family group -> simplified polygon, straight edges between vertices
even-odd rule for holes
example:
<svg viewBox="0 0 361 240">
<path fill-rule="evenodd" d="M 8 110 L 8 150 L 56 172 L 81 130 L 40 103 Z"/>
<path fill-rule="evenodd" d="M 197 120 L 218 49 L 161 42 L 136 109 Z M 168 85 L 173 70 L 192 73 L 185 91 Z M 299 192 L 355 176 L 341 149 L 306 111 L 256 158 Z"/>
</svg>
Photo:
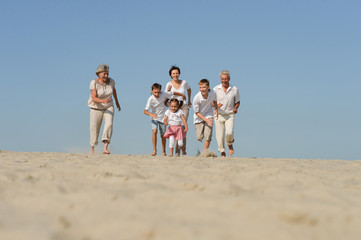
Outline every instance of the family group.
<svg viewBox="0 0 361 240">
<path fill-rule="evenodd" d="M 184 80 L 178 79 L 181 73 L 180 68 L 176 66 L 172 66 L 169 71 L 169 75 L 172 80 L 168 82 L 164 91 L 162 91 L 162 86 L 155 82 L 151 87 L 151 95 L 148 99 L 143 113 L 151 117 L 153 151 L 152 156 L 157 155 L 157 135 L 159 130 L 162 144 L 162 154 L 166 157 L 166 139 L 169 138 L 169 148 L 170 152 L 169 156 L 173 156 L 173 150 L 176 156 L 182 155 L 186 155 L 186 134 L 188 130 L 188 126 L 187 121 L 189 113 L 189 108 L 193 107 L 194 111 L 193 122 L 195 126 L 197 140 L 202 142 L 204 138 L 204 152 L 209 148 L 212 138 L 213 124 L 215 126 L 218 149 L 222 157 L 226 156 L 224 142 L 226 142 L 229 151 L 229 155 L 233 155 L 234 151 L 233 145 L 234 141 L 234 117 L 240 104 L 240 95 L 238 89 L 234 86 L 230 85 L 230 72 L 226 70 L 220 72 L 220 82 L 222 83 L 211 89 L 208 79 L 201 79 L 198 84 L 199 90 L 191 102 L 191 89 L 188 83 Z M 96 71 L 97 78 L 91 81 L 90 86 L 90 97 L 87 104 L 90 108 L 90 142 L 91 148 L 90 153 L 94 154 L 94 148 L 98 143 L 98 138 L 103 118 L 104 122 L 102 140 L 104 144 L 103 154 L 110 154 L 108 147 L 112 135 L 114 110 L 113 98 L 114 98 L 117 109 L 121 110 L 115 87 L 115 81 L 109 77 L 109 66 L 105 64 L 100 64 Z"/>
</svg>

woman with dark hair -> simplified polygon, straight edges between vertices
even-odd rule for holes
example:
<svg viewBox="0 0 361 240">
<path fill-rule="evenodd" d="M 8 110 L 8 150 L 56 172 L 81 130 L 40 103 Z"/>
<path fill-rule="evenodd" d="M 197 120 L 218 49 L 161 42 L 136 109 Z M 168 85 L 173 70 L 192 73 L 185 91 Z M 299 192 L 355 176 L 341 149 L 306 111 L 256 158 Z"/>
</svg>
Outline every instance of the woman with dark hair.
<svg viewBox="0 0 361 240">
<path fill-rule="evenodd" d="M 180 108 L 184 114 L 184 116 L 186 120 L 187 121 L 189 113 L 189 107 L 191 107 L 191 89 L 188 83 L 184 80 L 180 80 L 179 77 L 181 72 L 179 67 L 178 67 L 174 65 L 169 69 L 169 74 L 172 79 L 172 81 L 168 82 L 166 86 L 166 91 L 170 92 L 171 94 L 176 95 L 173 97 L 179 100 L 179 101 L 183 101 L 183 104 L 181 108 Z M 175 153 L 179 156 L 180 154 L 180 150 L 176 143 L 175 149 Z M 186 143 L 184 140 L 184 148 L 186 148 Z"/>
</svg>

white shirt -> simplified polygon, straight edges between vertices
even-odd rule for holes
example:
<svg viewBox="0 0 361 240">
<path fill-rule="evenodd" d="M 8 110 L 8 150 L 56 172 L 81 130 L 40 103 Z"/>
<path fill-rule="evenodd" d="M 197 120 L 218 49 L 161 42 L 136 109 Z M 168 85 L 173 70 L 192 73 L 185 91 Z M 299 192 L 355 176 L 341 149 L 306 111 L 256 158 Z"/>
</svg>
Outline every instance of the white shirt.
<svg viewBox="0 0 361 240">
<path fill-rule="evenodd" d="M 187 97 L 188 97 L 187 92 L 188 89 L 190 89 L 190 87 L 188 83 L 184 80 L 181 80 L 181 84 L 180 88 L 176 89 L 176 87 L 175 89 L 171 82 L 168 82 L 166 86 L 166 88 L 167 90 L 169 85 L 172 86 L 171 90 L 167 92 L 173 95 L 175 91 L 176 92 L 183 94 Z M 188 104 L 186 103 L 188 102 L 183 100 L 183 98 L 182 96 L 174 95 L 173 99 L 174 98 L 178 99 L 179 101 L 185 101 L 182 103 L 184 104 Z"/>
<path fill-rule="evenodd" d="M 91 94 L 88 101 L 88 105 L 90 108 L 99 109 L 106 109 L 113 105 L 113 101 L 112 97 L 113 93 L 113 90 L 115 86 L 115 82 L 112 78 L 108 78 L 108 82 L 104 84 L 100 84 L 96 79 L 92 80 L 90 84 L 90 90 L 95 90 L 97 95 L 97 98 L 104 99 L 108 98 L 109 96 L 112 100 L 108 103 L 97 103 L 92 101 Z"/>
<path fill-rule="evenodd" d="M 147 110 L 151 109 L 151 112 L 157 115 L 157 118 L 153 120 L 156 120 L 162 122 L 164 121 L 165 111 L 166 113 L 167 108 L 164 103 L 165 98 L 171 99 L 172 95 L 169 93 L 165 92 L 161 92 L 158 99 L 153 94 L 149 97 L 146 105 L 145 110 Z"/>
<path fill-rule="evenodd" d="M 234 86 L 230 85 L 229 86 L 226 92 L 225 93 L 222 87 L 222 83 L 221 85 L 217 85 L 213 90 L 216 92 L 217 98 L 217 104 L 222 103 L 220 104 L 224 104 L 218 109 L 218 113 L 221 114 L 228 114 L 233 113 L 233 107 L 234 109 L 236 103 L 240 102 L 240 95 L 238 90 L 239 89 Z"/>
<path fill-rule="evenodd" d="M 204 122 L 201 118 L 196 115 L 196 113 L 199 113 L 208 119 L 213 118 L 213 111 L 212 102 L 217 101 L 217 96 L 214 90 L 210 90 L 208 93 L 208 97 L 206 99 L 202 96 L 201 92 L 197 93 L 193 100 L 194 118 L 194 124 Z"/>
<path fill-rule="evenodd" d="M 167 115 L 168 117 L 168 124 L 171 125 L 181 125 L 182 123 L 181 115 L 184 115 L 183 111 L 179 109 L 176 113 L 171 112 L 169 109 L 165 112 L 166 117 Z"/>
</svg>

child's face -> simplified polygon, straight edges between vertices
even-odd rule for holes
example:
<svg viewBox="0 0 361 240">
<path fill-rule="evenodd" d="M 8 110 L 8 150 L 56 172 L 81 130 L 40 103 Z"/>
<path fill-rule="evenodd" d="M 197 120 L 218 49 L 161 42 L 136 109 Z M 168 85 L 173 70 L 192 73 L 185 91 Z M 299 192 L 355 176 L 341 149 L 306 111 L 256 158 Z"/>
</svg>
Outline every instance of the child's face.
<svg viewBox="0 0 361 240">
<path fill-rule="evenodd" d="M 171 102 L 170 105 L 170 110 L 173 112 L 177 112 L 178 108 L 178 103 L 176 102 Z"/>
<path fill-rule="evenodd" d="M 159 98 L 161 90 L 156 88 L 155 87 L 152 91 L 152 94 L 157 98 Z"/>
<path fill-rule="evenodd" d="M 199 83 L 199 88 L 202 95 L 206 94 L 206 92 L 207 94 L 209 90 L 209 86 L 205 83 L 201 83 L 200 85 Z"/>
</svg>

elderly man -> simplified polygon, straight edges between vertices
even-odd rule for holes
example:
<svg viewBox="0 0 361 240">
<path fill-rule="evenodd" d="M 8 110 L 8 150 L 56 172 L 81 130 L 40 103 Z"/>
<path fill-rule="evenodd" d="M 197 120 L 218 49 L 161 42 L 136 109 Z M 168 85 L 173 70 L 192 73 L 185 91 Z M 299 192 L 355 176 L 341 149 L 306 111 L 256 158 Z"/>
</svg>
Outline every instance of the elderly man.
<svg viewBox="0 0 361 240">
<path fill-rule="evenodd" d="M 230 72 L 226 70 L 220 71 L 221 84 L 216 86 L 213 90 L 217 93 L 218 113 L 218 117 L 215 122 L 216 124 L 216 138 L 218 145 L 218 151 L 221 152 L 221 156 L 224 157 L 226 156 L 224 142 L 225 138 L 229 149 L 229 155 L 233 155 L 234 151 L 233 147 L 234 139 L 234 117 L 240 104 L 240 96 L 239 92 L 237 88 L 229 84 L 230 80 Z"/>
</svg>

